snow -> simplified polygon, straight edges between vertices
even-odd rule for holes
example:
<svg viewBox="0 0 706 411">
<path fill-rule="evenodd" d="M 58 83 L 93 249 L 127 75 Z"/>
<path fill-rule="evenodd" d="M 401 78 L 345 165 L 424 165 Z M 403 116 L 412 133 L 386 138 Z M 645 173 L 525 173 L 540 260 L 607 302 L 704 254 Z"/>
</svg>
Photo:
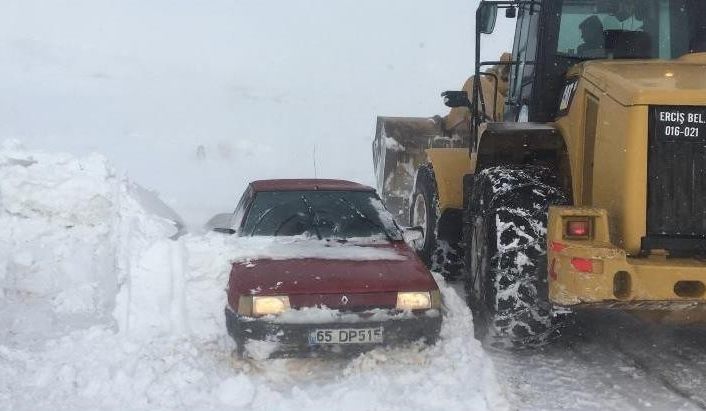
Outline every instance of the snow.
<svg viewBox="0 0 706 411">
<path fill-rule="evenodd" d="M 266 360 L 276 343 L 249 343 L 247 350 L 256 360 L 239 360 L 232 355 L 234 346 L 224 326 L 225 287 L 231 261 L 253 256 L 291 256 L 283 249 L 294 248 L 298 254 L 352 258 L 340 247 L 296 238 L 290 245 L 268 238 L 244 240 L 213 233 L 174 236 L 178 229 L 172 220 L 153 213 L 162 207 L 144 207 L 161 202 L 156 198 L 137 200 L 148 191 L 135 192 L 131 181 L 117 176 L 105 158 L 94 154 L 83 157 L 27 150 L 16 143 L 5 143 L 0 151 L 0 228 L 0 242 L 3 246 L 0 309 L 3 332 L 0 342 L 0 403 L 12 410 L 71 409 L 224 409 L 324 409 L 335 403 L 339 409 L 403 409 L 433 406 L 448 409 L 501 409 L 506 406 L 495 381 L 491 363 L 472 336 L 470 315 L 462 299 L 438 277 L 447 311 L 439 342 L 431 348 L 415 343 L 407 347 L 377 349 L 353 358 Z M 361 257 L 392 258 L 396 255 L 371 254 L 370 242 L 352 253 Z M 331 310 L 322 309 L 311 316 L 331 315 Z"/>
<path fill-rule="evenodd" d="M 364 261 L 369 260 L 405 260 L 404 256 L 391 249 L 377 248 L 375 244 L 387 243 L 387 240 L 373 239 L 361 239 L 351 238 L 344 242 L 333 240 L 318 240 L 313 238 L 291 237 L 229 237 L 222 242 L 228 249 L 232 261 L 247 259 L 254 260 L 260 258 L 276 260 L 318 258 L 318 259 Z M 213 235 L 213 237 L 224 237 Z"/>
<path fill-rule="evenodd" d="M 388 150 L 401 152 L 405 150 L 403 146 L 396 140 L 392 137 L 386 136 L 384 133 L 384 128 L 383 131 L 385 147 Z"/>
<path fill-rule="evenodd" d="M 219 385 L 218 392 L 218 398 L 223 404 L 235 407 L 246 407 L 252 400 L 256 391 L 252 381 L 242 374 L 237 376 L 228 378 Z"/>
<path fill-rule="evenodd" d="M 703 410 L 706 404 L 703 388 L 706 383 L 705 362 L 703 356 L 703 348 L 706 338 L 703 328 L 677 327 L 646 323 L 624 313 L 599 311 L 578 314 L 576 330 L 557 344 L 538 352 L 516 355 L 500 352 L 491 353 L 505 397 L 519 409 L 572 410 Z"/>
<path fill-rule="evenodd" d="M 13 335 L 21 339 L 28 332 L 37 332 L 23 319 L 35 317 L 47 326 L 44 331 L 49 335 L 68 324 L 59 320 L 65 317 L 91 322 L 108 314 L 115 302 L 119 273 L 130 244 L 129 239 L 140 237 L 128 231 L 129 227 L 136 227 L 146 237 L 170 237 L 179 232 L 175 222 L 142 209 L 132 196 L 134 185 L 128 181 L 119 179 L 103 157 L 94 154 L 79 158 L 66 154 L 56 154 L 24 151 L 18 142 L 3 142 L 0 151 L 0 194 L 2 209 L 0 216 L 0 282 L 7 315 L 2 317 L 2 321 L 14 324 L 3 328 L 3 336 Z M 26 306 L 26 310 L 19 310 L 12 304 L 21 300 Z"/>
</svg>

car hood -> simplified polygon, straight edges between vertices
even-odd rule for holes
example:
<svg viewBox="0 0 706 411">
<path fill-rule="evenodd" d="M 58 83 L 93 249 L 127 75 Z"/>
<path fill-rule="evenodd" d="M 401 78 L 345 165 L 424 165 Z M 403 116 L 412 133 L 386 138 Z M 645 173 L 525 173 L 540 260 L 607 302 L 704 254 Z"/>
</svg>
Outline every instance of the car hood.
<svg viewBox="0 0 706 411">
<path fill-rule="evenodd" d="M 608 61 L 602 60 L 584 63 L 583 72 L 585 78 L 619 103 L 626 106 L 654 104 L 669 105 L 701 105 L 706 104 L 706 53 L 686 54 L 677 60 L 654 60 L 644 61 L 618 60 Z"/>
<path fill-rule="evenodd" d="M 269 258 L 259 258 L 233 263 L 230 282 L 230 290 L 242 295 L 312 294 L 359 293 L 378 293 L 382 292 L 430 290 L 438 288 L 436 283 L 427 269 L 412 250 L 402 242 L 394 242 L 383 245 L 351 246 L 377 251 L 389 251 L 390 258 L 379 257 L 371 260 L 360 259 L 302 258 L 273 259 Z"/>
</svg>

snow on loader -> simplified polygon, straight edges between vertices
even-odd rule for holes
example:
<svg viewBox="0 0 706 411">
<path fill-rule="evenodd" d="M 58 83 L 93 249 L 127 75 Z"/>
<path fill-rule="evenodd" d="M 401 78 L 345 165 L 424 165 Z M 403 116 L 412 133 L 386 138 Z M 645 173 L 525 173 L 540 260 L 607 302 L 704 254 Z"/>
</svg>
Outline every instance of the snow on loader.
<svg viewBox="0 0 706 411">
<path fill-rule="evenodd" d="M 451 111 L 445 118 L 379 118 L 373 147 L 378 189 L 400 222 L 423 228 L 424 238 L 416 247 L 427 264 L 448 276 L 462 275 L 479 339 L 492 346 L 522 347 L 543 345 L 557 335 L 575 310 L 594 308 L 620 309 L 658 317 L 702 317 L 706 301 L 706 69 L 706 2 L 695 0 L 554 0 L 481 1 L 476 13 L 475 74 L 460 91 L 443 92 Z M 492 33 L 499 9 L 517 22 L 512 55 L 498 61 L 480 62 L 481 35 Z"/>
</svg>

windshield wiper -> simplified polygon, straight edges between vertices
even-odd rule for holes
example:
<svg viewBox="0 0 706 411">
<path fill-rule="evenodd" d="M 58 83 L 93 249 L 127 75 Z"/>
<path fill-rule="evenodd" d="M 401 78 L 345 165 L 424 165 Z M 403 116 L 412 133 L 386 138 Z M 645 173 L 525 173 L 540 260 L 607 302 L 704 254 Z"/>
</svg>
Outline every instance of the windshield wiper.
<svg viewBox="0 0 706 411">
<path fill-rule="evenodd" d="M 348 200 L 342 197 L 339 197 L 339 201 L 346 205 L 350 210 L 354 212 L 357 217 L 371 225 L 376 228 L 382 231 L 389 241 L 395 241 L 392 237 L 388 232 L 385 226 L 373 220 L 360 210 L 356 207 Z"/>
<path fill-rule="evenodd" d="M 323 239 L 318 226 L 319 220 L 318 215 L 316 214 L 307 198 L 302 194 L 301 199 L 305 206 L 311 222 L 311 225 L 314 229 L 318 239 L 321 240 Z"/>
<path fill-rule="evenodd" d="M 263 212 L 255 222 L 250 230 L 250 237 L 254 236 L 257 229 L 266 217 L 275 211 L 284 207 L 291 207 L 292 203 L 285 203 L 270 208 Z M 318 220 L 315 216 L 315 214 L 307 200 L 302 196 L 302 200 L 306 207 L 306 215 L 308 219 L 309 226 L 313 227 L 319 240 L 323 238 L 322 237 L 317 226 Z M 274 232 L 274 235 L 277 236 L 282 227 L 297 217 L 304 218 L 304 213 L 299 212 L 287 218 L 281 222 Z"/>
<path fill-rule="evenodd" d="M 250 237 L 254 236 L 255 232 L 255 231 L 259 226 L 260 224 L 265 218 L 267 216 L 274 210 L 283 206 L 284 205 L 280 205 L 278 206 L 272 207 L 268 209 L 260 215 L 256 222 L 254 223 L 252 228 L 250 232 Z"/>
</svg>

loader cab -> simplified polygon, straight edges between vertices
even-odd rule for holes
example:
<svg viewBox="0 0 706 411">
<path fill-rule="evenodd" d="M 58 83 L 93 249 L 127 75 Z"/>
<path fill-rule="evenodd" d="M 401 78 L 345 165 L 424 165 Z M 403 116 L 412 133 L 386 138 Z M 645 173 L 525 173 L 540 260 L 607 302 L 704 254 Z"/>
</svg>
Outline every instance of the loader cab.
<svg viewBox="0 0 706 411">
<path fill-rule="evenodd" d="M 674 59 L 689 52 L 706 52 L 706 24 L 698 17 L 706 14 L 706 2 L 699 0 L 550 0 L 489 1 L 482 1 L 476 16 L 476 78 L 483 75 L 482 68 L 499 63 L 511 65 L 509 88 L 503 116 L 505 122 L 551 122 L 557 117 L 561 93 L 566 83 L 565 75 L 571 66 L 589 60 L 612 59 Z M 511 62 L 480 62 L 481 34 L 491 34 L 494 25 L 486 21 L 495 14 L 484 9 L 514 9 L 512 15 L 516 15 L 516 26 Z M 475 126 L 482 121 L 476 108 L 473 112 Z M 474 101 L 479 97 L 474 89 Z"/>
</svg>

